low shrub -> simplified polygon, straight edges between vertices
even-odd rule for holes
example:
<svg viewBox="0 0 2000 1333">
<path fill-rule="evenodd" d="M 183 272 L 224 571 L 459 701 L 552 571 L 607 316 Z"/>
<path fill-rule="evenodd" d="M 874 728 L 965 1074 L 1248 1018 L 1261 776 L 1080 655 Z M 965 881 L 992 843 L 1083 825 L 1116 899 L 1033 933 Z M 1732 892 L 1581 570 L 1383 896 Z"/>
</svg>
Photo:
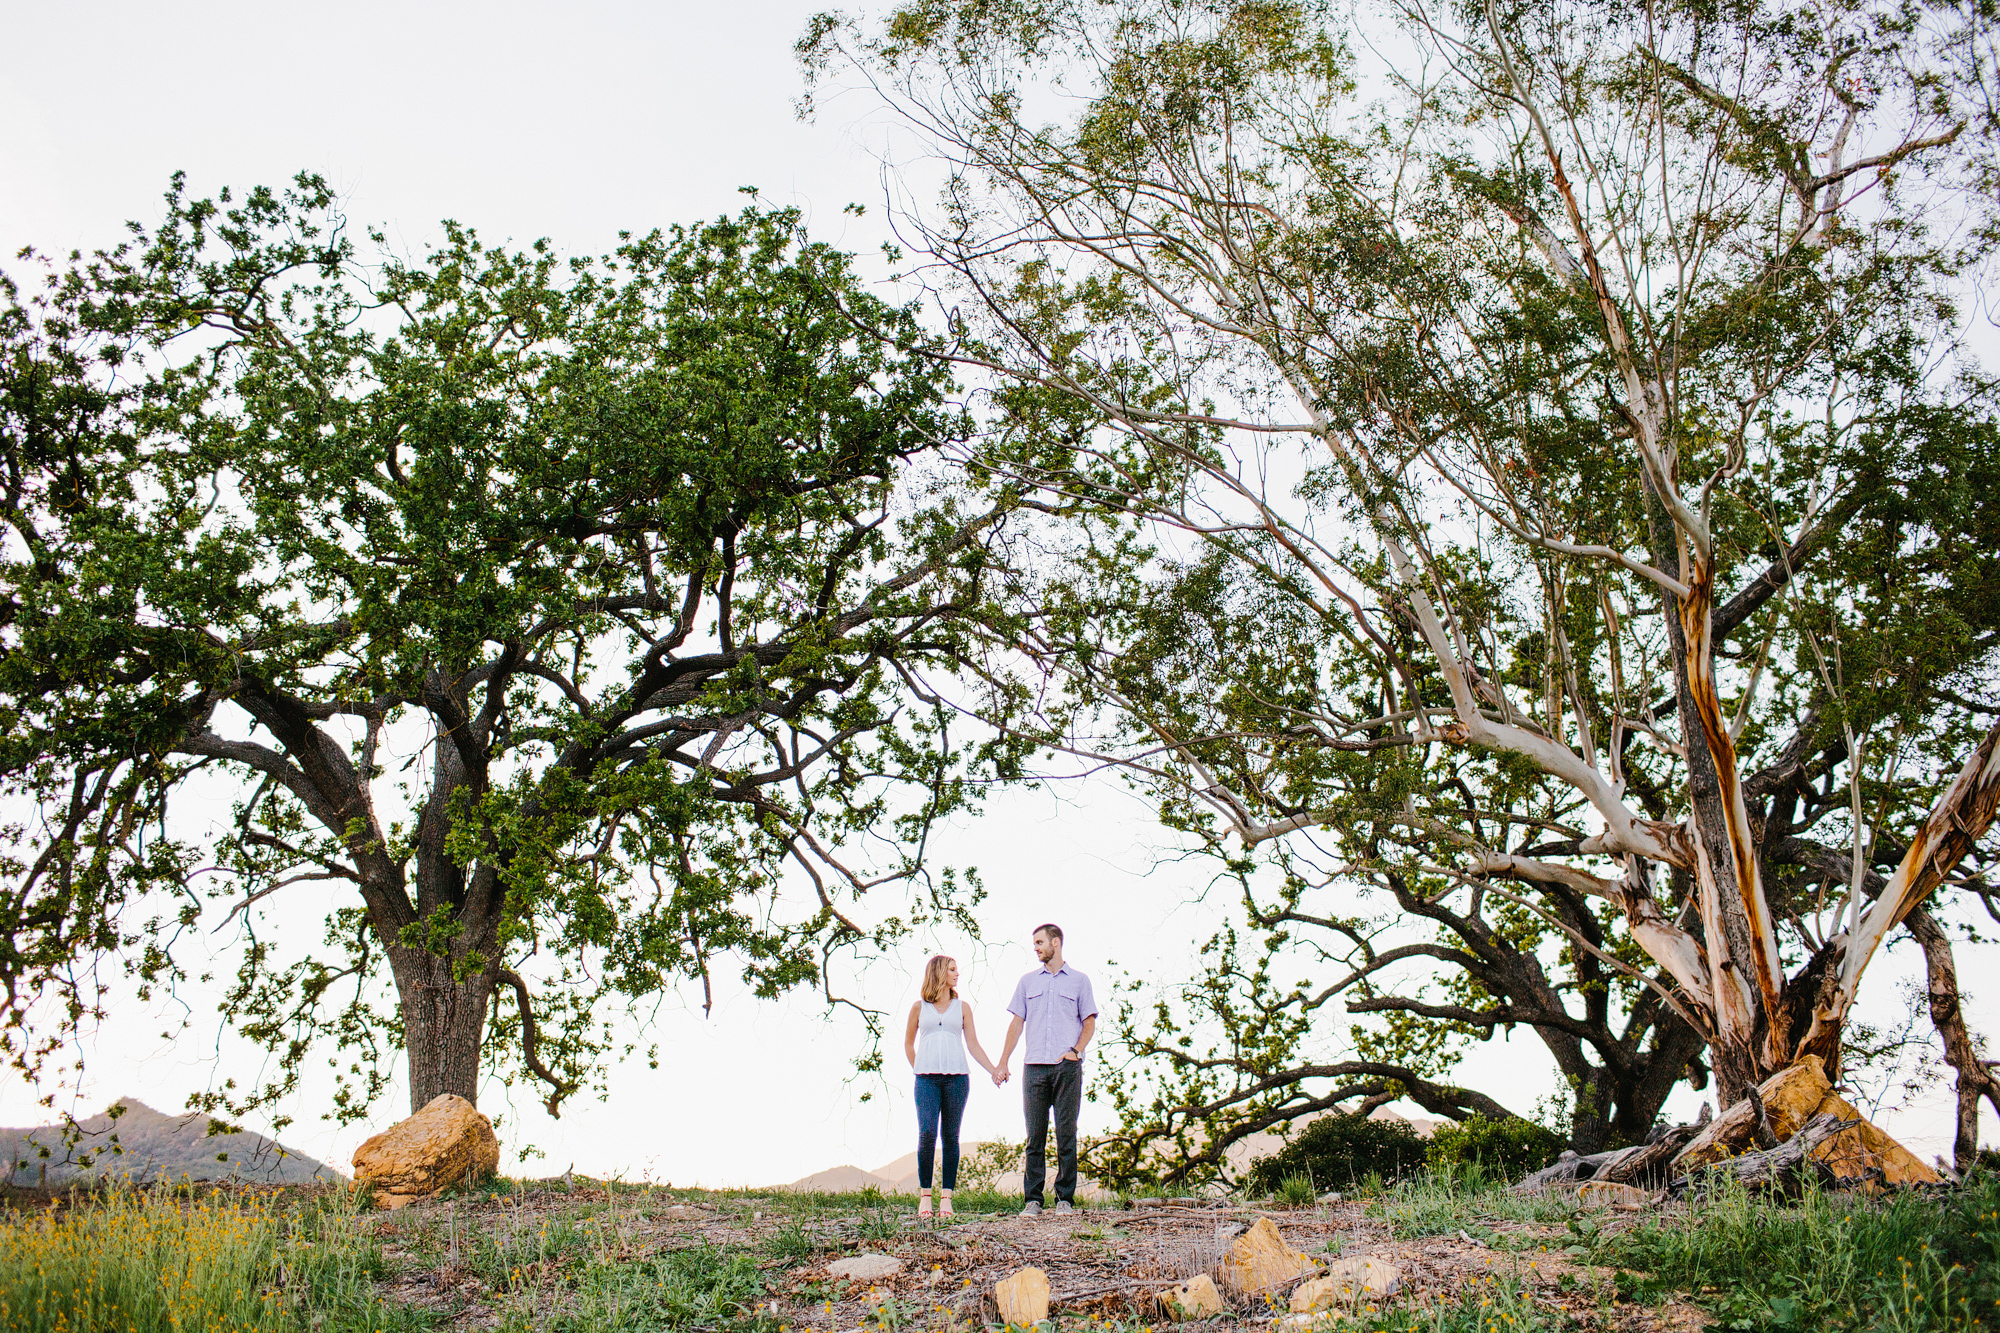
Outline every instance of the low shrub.
<svg viewBox="0 0 2000 1333">
<path fill-rule="evenodd" d="M 1567 1145 L 1560 1136 L 1542 1126 L 1518 1117 L 1497 1119 L 1480 1116 L 1456 1124 L 1446 1123 L 1438 1128 L 1425 1151 L 1426 1163 L 1441 1171 L 1456 1171 L 1474 1165 L 1490 1176 L 1515 1180 L 1552 1164 Z"/>
<path fill-rule="evenodd" d="M 1245 1181 L 1255 1193 L 1273 1194 L 1288 1177 L 1303 1176 L 1318 1190 L 1342 1189 L 1375 1175 L 1388 1182 L 1423 1167 L 1426 1143 L 1407 1123 L 1396 1120 L 1373 1120 L 1358 1114 L 1327 1115 L 1309 1125 L 1277 1152 L 1252 1163 Z"/>
</svg>

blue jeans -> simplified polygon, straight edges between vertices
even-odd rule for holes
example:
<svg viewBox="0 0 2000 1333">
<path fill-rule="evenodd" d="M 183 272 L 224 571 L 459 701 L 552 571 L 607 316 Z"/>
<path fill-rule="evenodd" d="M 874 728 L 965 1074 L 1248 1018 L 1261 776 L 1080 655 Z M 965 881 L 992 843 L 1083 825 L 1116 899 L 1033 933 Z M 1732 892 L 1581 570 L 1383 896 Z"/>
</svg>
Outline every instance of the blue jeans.
<svg viewBox="0 0 2000 1333">
<path fill-rule="evenodd" d="M 955 1190 L 960 1153 L 959 1140 L 960 1124 L 969 1095 L 970 1079 L 968 1074 L 917 1074 L 914 1082 L 919 1127 L 918 1176 L 921 1190 L 931 1189 L 933 1176 L 933 1158 L 941 1124 L 943 1141 L 942 1189 Z"/>
</svg>

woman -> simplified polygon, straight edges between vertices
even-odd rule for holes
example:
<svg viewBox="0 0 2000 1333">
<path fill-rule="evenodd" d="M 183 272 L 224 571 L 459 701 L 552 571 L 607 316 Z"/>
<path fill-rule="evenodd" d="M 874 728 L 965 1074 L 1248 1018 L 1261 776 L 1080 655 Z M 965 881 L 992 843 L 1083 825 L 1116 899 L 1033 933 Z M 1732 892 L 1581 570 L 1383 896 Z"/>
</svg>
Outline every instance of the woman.
<svg viewBox="0 0 2000 1333">
<path fill-rule="evenodd" d="M 918 1172 L 920 1186 L 918 1219 L 930 1219 L 934 1149 L 942 1126 L 943 1156 L 939 1216 L 953 1217 L 952 1199 L 959 1161 L 959 1129 L 969 1092 L 968 1047 L 975 1061 L 999 1082 L 1005 1078 L 992 1064 L 977 1039 L 972 1010 L 957 995 L 958 966 L 949 956 L 932 956 L 925 968 L 919 1001 L 911 1008 L 906 1031 L 906 1052 L 915 1073 L 915 1092 L 919 1125 Z"/>
</svg>

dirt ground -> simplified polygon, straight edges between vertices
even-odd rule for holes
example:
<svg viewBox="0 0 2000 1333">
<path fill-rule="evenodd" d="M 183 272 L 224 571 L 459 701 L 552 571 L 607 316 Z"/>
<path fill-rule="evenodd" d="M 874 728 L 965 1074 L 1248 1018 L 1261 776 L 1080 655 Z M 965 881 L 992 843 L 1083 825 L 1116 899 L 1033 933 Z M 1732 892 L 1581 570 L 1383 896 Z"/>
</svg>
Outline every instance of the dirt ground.
<svg viewBox="0 0 2000 1333">
<path fill-rule="evenodd" d="M 1542 1311 L 1565 1314 L 1587 1330 L 1678 1331 L 1702 1328 L 1700 1315 L 1688 1305 L 1618 1303 L 1608 1271 L 1581 1265 L 1566 1249 L 1577 1238 L 1559 1224 L 1500 1221 L 1448 1235 L 1396 1240 L 1389 1224 L 1361 1200 L 1285 1210 L 1187 1202 L 1126 1208 L 1089 1207 L 1072 1214 L 963 1213 L 950 1224 L 918 1224 L 907 1204 L 721 1195 L 602 1189 L 577 1181 L 572 1188 L 421 1202 L 397 1213 L 363 1216 L 390 1261 L 381 1292 L 393 1303 L 426 1310 L 455 1331 L 522 1327 L 557 1312 L 574 1286 L 562 1274 L 590 1261 L 604 1268 L 673 1251 L 715 1246 L 755 1257 L 772 1292 L 758 1314 L 793 1333 L 875 1333 L 882 1329 L 972 1329 L 994 1319 L 989 1293 L 996 1281 L 1027 1265 L 1044 1269 L 1051 1283 L 1051 1317 L 1062 1324 L 1142 1326 L 1166 1321 L 1154 1293 L 1199 1272 L 1215 1274 L 1237 1233 L 1268 1216 L 1292 1248 L 1317 1258 L 1374 1255 L 1400 1267 L 1404 1288 L 1394 1301 L 1402 1310 L 1455 1302 L 1467 1291 L 1511 1276 Z M 902 1259 L 900 1274 L 871 1282 L 846 1282 L 828 1275 L 829 1262 L 871 1252 Z M 1187 1330 L 1277 1323 L 1288 1309 L 1282 1289 Z M 503 1272 L 507 1259 L 564 1226 L 587 1238 L 574 1252 Z M 1594 1217 L 1598 1226 L 1633 1225 L 1636 1214 L 1609 1212 Z M 895 1298 L 885 1321 L 880 1301 Z"/>
</svg>

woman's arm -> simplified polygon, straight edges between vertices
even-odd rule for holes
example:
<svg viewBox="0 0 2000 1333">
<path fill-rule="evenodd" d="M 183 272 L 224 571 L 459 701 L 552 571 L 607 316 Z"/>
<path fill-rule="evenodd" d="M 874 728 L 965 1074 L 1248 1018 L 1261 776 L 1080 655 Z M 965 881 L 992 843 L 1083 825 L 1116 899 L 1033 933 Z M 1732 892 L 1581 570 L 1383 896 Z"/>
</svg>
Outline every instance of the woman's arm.
<svg viewBox="0 0 2000 1333">
<path fill-rule="evenodd" d="M 920 1001 L 912 1005 L 907 1022 L 905 1044 L 906 1056 L 913 1069 L 916 1062 L 916 1040 L 919 1027 L 920 1006 L 924 1002 Z"/>
<path fill-rule="evenodd" d="M 967 1047 L 977 1063 L 991 1075 L 997 1075 L 997 1068 L 986 1055 L 977 1038 L 973 1013 L 970 1006 L 961 1002 L 964 1034 Z"/>
</svg>

